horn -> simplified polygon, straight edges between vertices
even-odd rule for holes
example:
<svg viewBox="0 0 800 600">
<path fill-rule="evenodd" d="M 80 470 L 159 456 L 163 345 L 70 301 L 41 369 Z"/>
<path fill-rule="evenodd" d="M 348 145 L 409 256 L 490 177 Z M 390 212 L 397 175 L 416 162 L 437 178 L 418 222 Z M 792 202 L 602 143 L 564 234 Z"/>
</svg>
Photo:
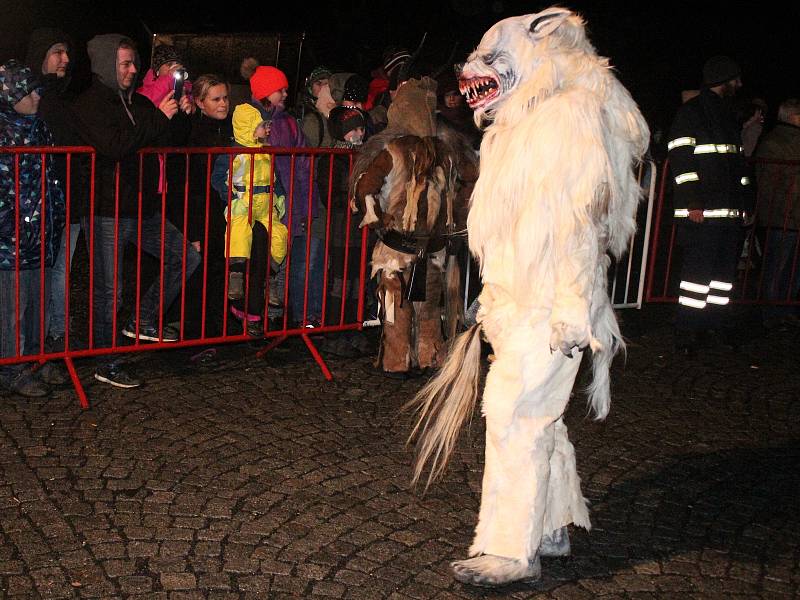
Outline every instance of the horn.
<svg viewBox="0 0 800 600">
<path fill-rule="evenodd" d="M 448 57 L 444 63 L 434 71 L 431 76 L 434 80 L 447 68 L 453 64 L 453 60 L 455 56 L 456 51 L 459 45 L 458 39 L 454 44 L 450 53 Z"/>
<path fill-rule="evenodd" d="M 400 68 L 398 72 L 398 81 L 402 81 L 407 80 L 409 70 L 413 63 L 418 59 L 424 44 L 427 36 L 427 32 L 425 32 L 417 48 L 411 56 Z"/>
</svg>

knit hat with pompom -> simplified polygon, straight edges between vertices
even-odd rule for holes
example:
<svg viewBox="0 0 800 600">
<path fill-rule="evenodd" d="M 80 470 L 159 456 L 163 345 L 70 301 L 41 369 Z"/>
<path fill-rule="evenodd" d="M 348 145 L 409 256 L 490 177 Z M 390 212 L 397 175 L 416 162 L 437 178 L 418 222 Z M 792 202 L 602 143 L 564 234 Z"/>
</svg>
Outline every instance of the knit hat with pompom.
<svg viewBox="0 0 800 600">
<path fill-rule="evenodd" d="M 240 71 L 243 77 L 249 80 L 252 95 L 255 99 L 260 100 L 283 88 L 288 88 L 288 80 L 286 76 L 280 69 L 270 66 L 259 66 L 258 61 L 253 58 L 246 58 L 241 65 Z"/>
</svg>

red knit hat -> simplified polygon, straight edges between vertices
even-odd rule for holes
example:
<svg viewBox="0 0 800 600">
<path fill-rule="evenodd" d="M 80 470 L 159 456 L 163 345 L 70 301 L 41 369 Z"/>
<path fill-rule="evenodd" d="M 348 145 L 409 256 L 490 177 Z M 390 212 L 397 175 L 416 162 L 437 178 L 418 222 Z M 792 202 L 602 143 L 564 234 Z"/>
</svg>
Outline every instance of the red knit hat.
<svg viewBox="0 0 800 600">
<path fill-rule="evenodd" d="M 288 81 L 286 75 L 280 70 L 271 66 L 258 66 L 249 81 L 252 95 L 255 99 L 260 100 L 267 97 L 274 92 L 286 87 L 288 89 Z"/>
</svg>

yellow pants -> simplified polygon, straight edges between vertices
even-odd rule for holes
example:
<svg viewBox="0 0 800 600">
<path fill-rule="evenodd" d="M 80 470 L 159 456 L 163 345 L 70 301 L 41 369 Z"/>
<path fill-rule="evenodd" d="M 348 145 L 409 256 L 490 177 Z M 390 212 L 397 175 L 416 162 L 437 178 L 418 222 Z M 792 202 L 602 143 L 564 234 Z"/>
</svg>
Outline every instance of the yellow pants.
<svg viewBox="0 0 800 600">
<path fill-rule="evenodd" d="M 280 220 L 277 211 L 273 209 L 270 223 L 269 211 L 270 203 L 268 195 L 262 198 L 260 194 L 253 199 L 252 214 L 252 221 L 250 217 L 246 199 L 233 199 L 231 206 L 231 213 L 229 225 L 226 229 L 226 236 L 230 234 L 230 250 L 226 253 L 226 257 L 250 257 L 252 240 L 252 223 L 256 221 L 261 222 L 270 234 L 270 254 L 274 261 L 279 264 L 286 258 L 288 243 L 288 229 Z M 226 208 L 226 218 L 228 217 Z"/>
</svg>

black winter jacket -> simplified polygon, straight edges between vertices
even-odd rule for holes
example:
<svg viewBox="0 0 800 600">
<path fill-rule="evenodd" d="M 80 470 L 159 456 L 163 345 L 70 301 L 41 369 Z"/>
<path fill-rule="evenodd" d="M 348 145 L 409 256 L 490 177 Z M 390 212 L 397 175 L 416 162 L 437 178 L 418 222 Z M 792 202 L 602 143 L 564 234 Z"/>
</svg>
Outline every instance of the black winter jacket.
<svg viewBox="0 0 800 600">
<path fill-rule="evenodd" d="M 705 88 L 700 94 L 680 107 L 671 128 L 668 145 L 670 166 L 674 184 L 674 205 L 677 217 L 685 216 L 687 210 L 703 209 L 705 216 L 740 216 L 742 212 L 752 213 L 754 195 L 751 174 L 742 151 L 740 128 L 722 98 Z"/>
<path fill-rule="evenodd" d="M 119 216 L 129 218 L 138 216 L 139 164 L 138 150 L 147 146 L 170 146 L 170 120 L 145 97 L 135 93 L 130 95 L 131 101 L 128 106 L 129 116 L 123 104 L 123 97 L 95 78 L 91 87 L 78 97 L 74 106 L 77 131 L 84 144 L 92 146 L 97 150 L 95 186 L 95 215 L 113 217 L 115 213 L 115 173 L 118 162 L 120 167 L 119 188 Z M 158 168 L 155 154 L 143 158 L 145 163 L 142 218 L 151 217 L 156 211 L 156 195 L 153 191 L 158 183 Z"/>
</svg>

